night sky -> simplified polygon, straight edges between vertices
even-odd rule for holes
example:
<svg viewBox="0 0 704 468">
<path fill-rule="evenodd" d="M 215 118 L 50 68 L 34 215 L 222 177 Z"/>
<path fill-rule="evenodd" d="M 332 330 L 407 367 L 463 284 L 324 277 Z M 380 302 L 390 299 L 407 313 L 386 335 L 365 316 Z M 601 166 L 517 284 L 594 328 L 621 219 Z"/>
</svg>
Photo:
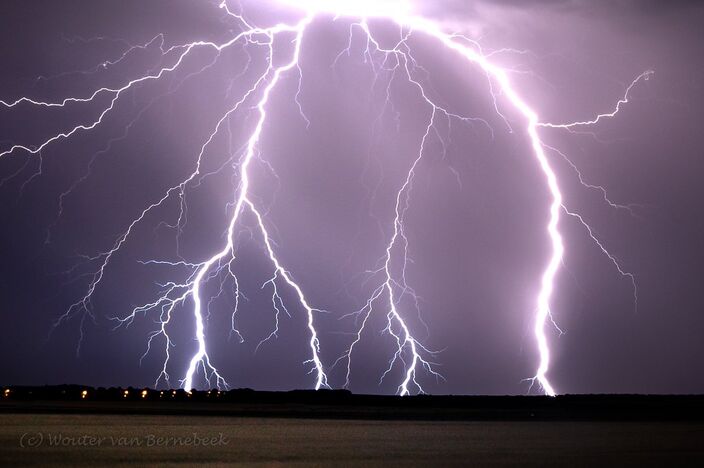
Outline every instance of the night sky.
<svg viewBox="0 0 704 468">
<path fill-rule="evenodd" d="M 494 62 L 509 70 L 510 81 L 545 122 L 573 122 L 611 111 L 634 78 L 650 69 L 655 75 L 638 83 L 617 117 L 576 132 L 541 128 L 542 140 L 569 158 L 587 184 L 603 186 L 612 202 L 632 207 L 628 210 L 609 207 L 600 190 L 582 186 L 575 170 L 559 153 L 547 151 L 569 209 L 582 215 L 604 247 L 636 278 L 637 294 L 575 218 L 563 215 L 560 227 L 567 248 L 551 305 L 557 328 L 546 328 L 553 357 L 548 377 L 559 393 L 700 393 L 704 391 L 704 301 L 701 290 L 704 255 L 704 135 L 704 10 L 694 1 L 416 1 L 416 12 L 479 41 Z M 89 258 L 110 249 L 133 220 L 194 170 L 199 150 L 223 115 L 245 94 L 266 66 L 264 48 L 234 46 L 218 54 L 208 48 L 193 51 L 175 72 L 126 90 L 100 125 L 48 146 L 37 156 L 18 150 L 0 159 L 0 384 L 154 385 L 164 361 L 164 339 L 157 336 L 143 361 L 150 332 L 158 329 L 158 311 L 139 315 L 129 327 L 117 328 L 113 317 L 126 317 L 135 306 L 154 301 L 162 283 L 185 281 L 191 269 L 142 263 L 151 260 L 202 262 L 222 248 L 240 173 L 226 161 L 244 145 L 257 119 L 249 101 L 216 136 L 203 157 L 203 172 L 213 174 L 187 188 L 185 226 L 177 237 L 180 201 L 175 195 L 143 219 L 110 262 L 90 304 L 95 319 L 78 312 L 54 329 L 53 323 L 84 295 L 99 264 Z M 416 173 L 405 223 L 410 255 L 405 279 L 418 295 L 420 315 L 407 295 L 398 306 L 417 340 L 436 355 L 425 354 L 445 380 L 419 370 L 416 378 L 428 394 L 524 394 L 539 362 L 532 330 L 537 292 L 551 248 L 545 229 L 551 198 L 519 118 L 498 95 L 497 115 L 486 75 L 419 32 L 409 42 L 425 89 L 452 112 L 485 120 L 471 125 L 439 119 Z M 272 94 L 252 174 L 252 198 L 264 215 L 277 254 L 315 308 L 322 360 L 333 388 L 345 384 L 345 363 L 331 366 L 352 342 L 358 326 L 348 314 L 361 308 L 380 281 L 364 272 L 377 269 L 393 230 L 394 200 L 417 153 L 430 112 L 414 87 L 365 60 L 363 35 L 357 31 L 347 52 L 351 19 L 322 15 L 313 21 L 302 44 L 299 100 L 308 124 L 295 99 L 299 83 L 295 72 L 285 76 Z M 223 43 L 242 29 L 213 2 L 203 0 L 73 1 L 5 0 L 0 17 L 0 100 L 11 102 L 23 96 L 45 101 L 89 96 L 100 87 L 117 87 L 173 63 L 159 48 L 200 40 Z M 233 264 L 243 294 L 236 322 L 244 340 L 231 333 L 232 283 L 225 275 L 212 278 L 202 292 L 206 303 L 213 297 L 205 332 L 211 361 L 231 386 L 281 390 L 313 387 L 305 314 L 290 287 L 277 283 L 290 317 L 282 310 L 278 337 L 256 347 L 274 327 L 271 290 L 272 271 L 252 215 L 245 212 L 236 231 L 237 258 Z M 82 122 L 92 122 L 111 102 L 108 94 L 87 103 L 71 103 L 61 109 L 32 106 L 0 107 L 0 153 L 16 144 L 35 145 Z M 394 352 L 394 339 L 384 333 L 386 308 L 380 299 L 353 354 L 349 388 L 356 393 L 395 393 L 403 374 L 400 363 L 379 383 Z M 195 348 L 191 301 L 173 311 L 169 371 L 176 387 Z M 230 5 L 258 26 L 294 21 L 301 15 L 274 2 L 241 1 Z M 389 45 L 400 32 L 387 20 L 371 20 L 373 34 Z M 292 53 L 290 41 L 281 40 L 274 59 L 283 63 Z M 111 66 L 131 45 L 146 44 Z"/>
</svg>

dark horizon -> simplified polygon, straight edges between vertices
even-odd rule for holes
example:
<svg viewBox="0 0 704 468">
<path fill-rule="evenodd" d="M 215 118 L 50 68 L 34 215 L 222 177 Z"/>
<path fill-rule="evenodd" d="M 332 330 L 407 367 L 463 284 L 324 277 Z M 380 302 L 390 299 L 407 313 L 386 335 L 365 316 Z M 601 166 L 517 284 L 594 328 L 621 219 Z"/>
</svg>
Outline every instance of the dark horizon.
<svg viewBox="0 0 704 468">
<path fill-rule="evenodd" d="M 197 391 L 187 392 L 182 389 L 163 390 L 144 388 L 97 388 L 75 385 L 64 385 L 48 387 L 21 387 L 5 388 L 0 399 L 0 415 L 51 414 L 82 415 L 181 416 L 190 417 L 278 418 L 303 420 L 382 421 L 490 422 L 494 421 L 519 422 L 565 422 L 696 423 L 704 421 L 704 395 L 560 395 L 556 396 L 536 395 L 511 396 L 453 395 L 438 396 L 428 395 L 401 396 L 395 395 L 368 395 L 354 394 L 347 390 L 257 391 L 248 389 Z"/>
</svg>

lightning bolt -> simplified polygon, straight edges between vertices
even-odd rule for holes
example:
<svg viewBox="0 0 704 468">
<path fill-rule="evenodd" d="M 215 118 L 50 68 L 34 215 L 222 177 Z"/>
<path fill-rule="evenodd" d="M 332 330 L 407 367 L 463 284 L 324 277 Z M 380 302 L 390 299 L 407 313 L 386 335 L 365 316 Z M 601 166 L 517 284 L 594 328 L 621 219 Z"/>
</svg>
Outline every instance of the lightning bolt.
<svg viewBox="0 0 704 468">
<path fill-rule="evenodd" d="M 405 1 L 341 0 L 278 0 L 278 6 L 301 12 L 300 19 L 292 24 L 280 23 L 265 28 L 254 26 L 243 15 L 231 9 L 224 0 L 219 6 L 225 16 L 236 24 L 238 32 L 225 42 L 196 41 L 167 47 L 162 33 L 142 45 L 129 45 L 118 57 L 77 73 L 90 74 L 117 66 L 135 51 L 158 47 L 163 65 L 118 87 L 101 87 L 82 96 L 67 97 L 53 102 L 24 97 L 14 100 L 0 100 L 0 108 L 12 109 L 22 106 L 49 108 L 96 105 L 99 109 L 96 117 L 61 131 L 36 144 L 17 143 L 0 152 L 0 159 L 22 152 L 40 158 L 44 148 L 103 125 L 127 91 L 149 82 L 156 82 L 184 67 L 195 51 L 210 50 L 215 54 L 212 62 L 180 81 L 195 77 L 217 62 L 223 50 L 241 46 L 249 58 L 238 78 L 252 68 L 251 49 L 264 52 L 267 64 L 243 94 L 238 96 L 219 119 L 199 150 L 193 171 L 139 212 L 107 250 L 84 259 L 94 267 L 85 294 L 58 317 L 53 327 L 80 315 L 81 344 L 86 317 L 95 320 L 91 299 L 103 280 L 113 258 L 120 253 L 139 225 L 168 203 L 177 202 L 180 211 L 175 224 L 161 223 L 176 230 L 177 242 L 187 221 L 187 192 L 211 176 L 227 169 L 239 174 L 233 200 L 227 205 L 228 222 L 223 245 L 205 260 L 190 262 L 182 258 L 175 260 L 145 260 L 142 265 L 186 272 L 184 280 L 162 283 L 155 299 L 132 310 L 127 316 L 112 317 L 116 327 L 128 327 L 141 315 L 156 313 L 158 328 L 149 334 L 143 358 L 151 352 L 156 339 L 164 340 L 164 362 L 155 383 L 170 384 L 169 366 L 174 342 L 168 334 L 176 307 L 191 307 L 195 328 L 196 349 L 179 384 L 187 391 L 197 387 L 200 373 L 206 385 L 227 388 L 228 383 L 209 356 L 205 329 L 212 301 L 224 293 L 226 282 L 232 281 L 235 300 L 230 332 L 245 340 L 235 322 L 242 294 L 235 270 L 238 230 L 247 229 L 260 238 L 273 274 L 261 287 L 270 288 L 276 326 L 257 348 L 277 336 L 280 312 L 289 313 L 280 294 L 281 288 L 290 288 L 306 315 L 310 358 L 304 364 L 310 366 L 314 389 L 330 387 L 321 355 L 320 341 L 315 318 L 322 310 L 314 307 L 293 274 L 282 265 L 267 227 L 266 215 L 252 198 L 250 171 L 253 161 L 260 161 L 276 174 L 258 149 L 266 127 L 270 100 L 281 81 L 292 74 L 299 81 L 293 100 L 308 128 L 311 124 L 301 99 L 302 68 L 300 59 L 309 27 L 316 19 L 349 20 L 349 46 L 338 55 L 333 67 L 344 54 L 352 54 L 353 35 L 359 31 L 367 42 L 362 55 L 377 77 L 383 72 L 389 73 L 384 110 L 393 106 L 390 90 L 392 80 L 402 79 L 416 89 L 427 110 L 426 131 L 420 136 L 418 150 L 395 197 L 392 231 L 378 265 L 367 273 L 377 284 L 362 308 L 347 316 L 355 316 L 359 323 L 350 345 L 333 366 L 345 361 L 346 367 L 344 387 L 350 385 L 353 352 L 362 339 L 372 313 L 382 307 L 387 322 L 383 331 L 391 337 L 395 347 L 381 380 L 401 368 L 401 378 L 396 392 L 401 395 L 424 391 L 417 374 L 421 371 L 442 380 L 432 360 L 438 352 L 430 350 L 416 338 L 400 300 L 409 295 L 420 315 L 419 297 L 405 278 L 410 259 L 406 220 L 416 172 L 433 138 L 446 149 L 447 145 L 439 129 L 440 122 L 485 126 L 493 137 L 494 131 L 482 118 L 461 115 L 438 103 L 421 77 L 430 73 L 414 59 L 409 38 L 421 35 L 461 60 L 479 67 L 486 76 L 494 108 L 510 130 L 514 130 L 501 109 L 509 108 L 522 118 L 520 130 L 529 140 L 532 155 L 543 175 L 550 198 L 545 229 L 552 249 L 539 283 L 532 329 L 540 359 L 532 382 L 538 383 L 547 395 L 557 394 L 548 377 L 551 355 L 546 329 L 550 323 L 556 326 L 550 306 L 565 249 L 560 227 L 562 213 L 579 220 L 590 238 L 623 276 L 631 280 L 637 304 L 636 277 L 620 265 L 582 215 L 566 207 L 558 178 L 545 149 L 551 150 L 567 161 L 585 188 L 600 191 L 609 207 L 630 209 L 610 200 L 604 187 L 585 182 L 576 165 L 562 152 L 542 142 L 539 129 L 578 131 L 617 116 L 640 81 L 651 79 L 652 70 L 635 77 L 613 110 L 589 119 L 567 123 L 546 123 L 513 86 L 508 71 L 490 61 L 495 54 L 506 52 L 527 53 L 507 48 L 485 54 L 477 41 L 443 29 L 439 23 L 414 14 L 412 5 Z M 245 143 L 212 172 L 203 172 L 203 162 L 214 139 L 229 127 L 230 119 L 244 109 L 254 113 L 256 122 Z M 385 49 L 370 30 L 368 19 L 382 19 L 398 27 L 399 37 L 394 46 Z M 277 63 L 279 45 L 289 39 L 293 49 L 284 63 Z M 219 293 L 206 301 L 204 286 L 216 278 L 220 278 Z M 64 198 L 90 174 L 90 170 L 59 198 L 59 217 L 63 209 Z M 256 222 L 254 230 L 243 225 L 246 214 Z M 129 124 L 120 138 L 124 138 L 141 114 Z M 110 150 L 112 140 L 105 149 L 92 158 Z"/>
</svg>

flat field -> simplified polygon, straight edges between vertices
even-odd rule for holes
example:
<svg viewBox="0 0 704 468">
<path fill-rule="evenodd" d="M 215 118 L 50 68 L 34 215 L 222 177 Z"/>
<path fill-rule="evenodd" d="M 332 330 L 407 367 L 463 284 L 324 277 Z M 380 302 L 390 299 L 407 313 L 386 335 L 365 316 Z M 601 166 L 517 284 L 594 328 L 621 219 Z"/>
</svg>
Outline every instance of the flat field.
<svg viewBox="0 0 704 468">
<path fill-rule="evenodd" d="M 0 414 L 0 466 L 43 465 L 139 466 L 145 464 L 172 465 L 226 465 L 413 466 L 516 466 L 704 466 L 704 422 L 508 421 L 388 421 L 163 415 L 57 414 Z"/>
</svg>

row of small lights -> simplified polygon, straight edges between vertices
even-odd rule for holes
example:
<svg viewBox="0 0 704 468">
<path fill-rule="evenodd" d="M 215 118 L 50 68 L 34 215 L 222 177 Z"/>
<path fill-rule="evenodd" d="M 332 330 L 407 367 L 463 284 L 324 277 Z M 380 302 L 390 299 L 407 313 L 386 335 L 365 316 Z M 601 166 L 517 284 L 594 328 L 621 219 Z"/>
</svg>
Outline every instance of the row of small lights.
<svg viewBox="0 0 704 468">
<path fill-rule="evenodd" d="M 214 394 L 218 397 L 221 395 L 222 391 L 211 391 L 206 392 L 206 396 L 209 397 Z M 149 395 L 149 391 L 145 389 L 141 391 L 140 395 L 144 400 Z M 88 390 L 83 390 L 81 393 L 81 398 L 85 400 L 88 396 Z M 129 390 L 123 390 L 123 398 L 128 398 L 129 394 L 130 394 Z M 177 394 L 177 390 L 173 390 L 170 392 L 172 398 L 175 398 Z M 163 398 L 167 392 L 161 390 L 159 393 L 160 398 Z M 190 392 L 186 392 L 188 397 L 192 397 L 193 393 L 189 391 Z M 6 396 L 8 392 L 9 394 L 9 390 L 6 390 Z"/>
<path fill-rule="evenodd" d="M 211 390 L 206 393 L 206 396 L 209 397 L 214 394 L 218 397 L 220 396 L 222 392 L 218 390 L 216 391 Z M 145 399 L 149 396 L 149 391 L 145 389 L 140 392 L 141 399 Z M 88 390 L 85 389 L 81 391 L 81 399 L 87 399 L 89 394 Z M 7 399 L 11 393 L 11 389 L 5 389 L 2 395 Z M 124 390 L 122 394 L 123 398 L 128 398 L 129 394 L 130 394 L 129 390 Z M 176 398 L 177 393 L 176 389 L 170 392 L 172 398 Z M 159 391 L 159 397 L 163 398 L 166 393 L 165 391 Z M 186 392 L 189 398 L 192 396 L 192 392 Z"/>
</svg>

